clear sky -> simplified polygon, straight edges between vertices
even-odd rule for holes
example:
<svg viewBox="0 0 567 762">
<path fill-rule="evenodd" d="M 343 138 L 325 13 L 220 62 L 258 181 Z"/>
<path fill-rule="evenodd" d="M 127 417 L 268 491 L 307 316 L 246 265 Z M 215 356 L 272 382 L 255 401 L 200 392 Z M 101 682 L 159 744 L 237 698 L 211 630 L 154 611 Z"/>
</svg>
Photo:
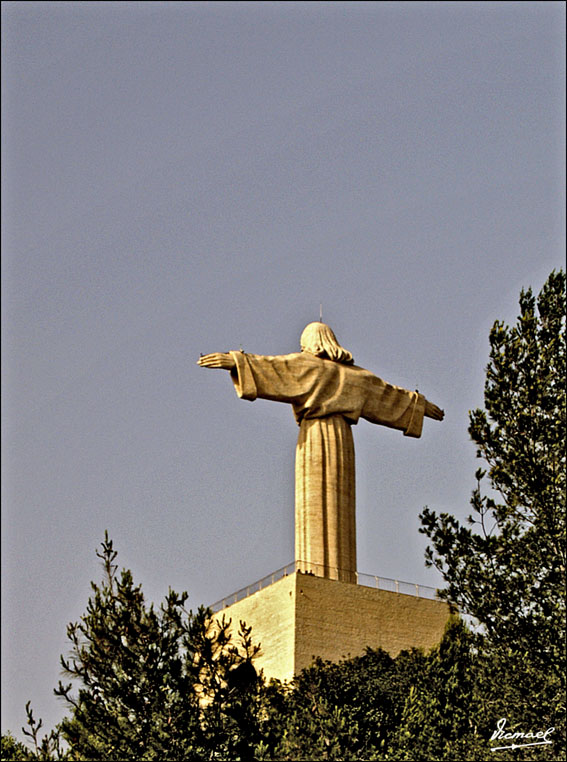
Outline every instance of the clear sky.
<svg viewBox="0 0 567 762">
<path fill-rule="evenodd" d="M 298 430 L 288 405 L 238 400 L 227 373 L 198 368 L 199 353 L 237 349 L 267 355 L 297 351 L 302 327 L 322 315 L 357 362 L 392 383 L 420 391 L 446 411 L 443 424 L 426 420 L 421 440 L 361 421 L 356 428 L 358 571 L 436 586 L 441 577 L 424 567 L 425 538 L 417 532 L 422 507 L 466 517 L 478 462 L 467 433 L 468 411 L 482 404 L 489 329 L 495 319 L 515 320 L 521 286 L 539 287 L 564 260 L 564 4 L 559 2 L 275 2 L 2 2 L 3 225 L 3 482 L 2 729 L 20 733 L 27 698 L 49 728 L 65 710 L 51 692 L 60 678 L 59 654 L 67 652 L 66 625 L 84 613 L 92 581 L 102 576 L 95 553 L 107 528 L 120 556 L 151 600 L 160 603 L 169 588 L 188 591 L 191 608 L 211 602 L 293 561 L 294 448 Z"/>
</svg>

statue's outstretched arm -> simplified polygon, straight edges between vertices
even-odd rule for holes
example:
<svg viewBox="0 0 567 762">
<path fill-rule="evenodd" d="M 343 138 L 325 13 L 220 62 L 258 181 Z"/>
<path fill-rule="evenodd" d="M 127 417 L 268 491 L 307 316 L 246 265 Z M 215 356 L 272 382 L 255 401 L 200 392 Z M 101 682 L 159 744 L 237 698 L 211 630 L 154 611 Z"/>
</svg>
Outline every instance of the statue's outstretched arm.
<svg viewBox="0 0 567 762">
<path fill-rule="evenodd" d="M 425 405 L 424 416 L 432 419 L 440 421 L 444 419 L 444 411 L 432 403 L 425 399 Z"/>
<path fill-rule="evenodd" d="M 236 367 L 236 363 L 233 357 L 228 353 L 213 353 L 201 356 L 197 362 L 201 367 L 216 368 L 231 370 Z"/>
</svg>

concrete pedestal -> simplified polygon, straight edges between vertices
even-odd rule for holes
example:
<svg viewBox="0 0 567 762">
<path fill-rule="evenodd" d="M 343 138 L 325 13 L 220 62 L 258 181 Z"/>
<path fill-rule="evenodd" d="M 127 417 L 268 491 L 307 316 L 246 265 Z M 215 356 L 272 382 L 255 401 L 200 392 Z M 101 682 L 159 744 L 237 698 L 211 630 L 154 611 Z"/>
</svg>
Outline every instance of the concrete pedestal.
<svg viewBox="0 0 567 762">
<path fill-rule="evenodd" d="M 265 676 L 288 680 L 311 663 L 316 656 L 335 662 L 363 654 L 367 647 L 382 648 L 394 656 L 403 650 L 413 647 L 430 648 L 440 642 L 450 611 L 447 603 L 296 572 L 217 612 L 215 618 L 225 616 L 232 619 L 232 628 L 236 635 L 241 620 L 252 627 L 253 642 L 261 645 L 262 652 L 256 662 L 257 669 L 264 669 Z"/>
</svg>

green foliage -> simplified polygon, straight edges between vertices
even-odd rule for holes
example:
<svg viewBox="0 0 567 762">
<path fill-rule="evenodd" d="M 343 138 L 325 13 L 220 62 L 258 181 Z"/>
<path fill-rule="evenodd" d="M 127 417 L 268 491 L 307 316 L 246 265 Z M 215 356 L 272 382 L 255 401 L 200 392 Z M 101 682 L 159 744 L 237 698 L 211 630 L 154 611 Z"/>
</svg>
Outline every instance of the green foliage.
<svg viewBox="0 0 567 762">
<path fill-rule="evenodd" d="M 385 651 L 369 649 L 364 656 L 334 664 L 317 659 L 313 665 L 302 672 L 284 692 L 282 699 L 279 695 L 277 711 L 273 713 L 273 720 L 279 731 L 279 738 L 273 750 L 273 759 L 321 759 L 354 760 L 366 758 L 371 751 L 383 745 L 394 721 L 395 710 L 399 703 L 400 685 L 394 661 Z"/>
<path fill-rule="evenodd" d="M 321 760 L 357 760 L 390 759 L 398 738 L 407 695 L 413 686 L 421 681 L 428 657 L 417 649 L 401 653 L 395 660 L 383 650 L 368 649 L 364 655 L 336 663 L 327 662 L 317 659 L 312 666 L 302 671 L 292 683 L 274 696 L 270 722 L 273 735 L 269 752 L 261 759 L 288 760 L 306 759 Z"/>
<path fill-rule="evenodd" d="M 64 673 L 82 682 L 77 698 L 71 695 L 72 683 L 59 685 L 56 694 L 63 697 L 72 708 L 72 716 L 61 724 L 62 735 L 73 750 L 90 759 L 157 758 L 171 752 L 173 757 L 184 756 L 185 748 L 169 748 L 168 739 L 175 736 L 177 727 L 195 728 L 198 700 L 188 675 L 187 661 L 192 655 L 191 651 L 185 656 L 181 654 L 181 646 L 189 628 L 183 617 L 186 594 L 180 597 L 171 591 L 159 612 L 146 608 L 141 588 L 134 586 L 130 571 L 123 571 L 119 579 L 113 561 L 117 555 L 106 535 L 102 553 L 97 553 L 104 563 L 105 580 L 102 586 L 92 584 L 94 593 L 80 622 L 69 625 L 67 633 L 73 647 L 69 659 L 60 658 Z"/>
<path fill-rule="evenodd" d="M 418 649 L 402 652 L 394 659 L 384 651 L 368 649 L 365 655 L 335 664 L 318 660 L 294 679 L 293 683 L 274 695 L 269 721 L 273 735 L 259 759 L 272 760 L 485 760 L 490 754 L 487 729 L 495 726 L 496 719 L 481 714 L 478 698 L 478 673 L 474 636 L 460 619 L 453 617 L 449 622 L 440 644 L 427 654 Z"/>
<path fill-rule="evenodd" d="M 0 759 L 4 761 L 12 760 L 16 762 L 31 759 L 30 752 L 25 745 L 15 739 L 9 731 L 1 736 Z"/>
<path fill-rule="evenodd" d="M 427 760 L 486 759 L 489 753 L 485 737 L 479 734 L 479 719 L 476 691 L 477 670 L 474 638 L 463 622 L 458 617 L 451 617 L 442 640 L 422 661 L 421 669 L 414 679 L 408 692 L 398 730 L 390 746 L 390 759 L 408 760 L 421 759 Z M 481 720 L 484 728 L 489 727 L 489 718 L 485 716 Z"/>
<path fill-rule="evenodd" d="M 264 683 L 253 665 L 253 660 L 259 651 L 259 646 L 252 645 L 251 628 L 240 622 L 238 648 L 231 643 L 232 636 L 229 632 L 230 622 L 223 617 L 218 627 L 211 632 L 206 620 L 195 621 L 191 634 L 191 641 L 194 651 L 189 670 L 195 690 L 199 698 L 198 731 L 197 735 L 200 758 L 238 760 L 252 758 L 253 749 L 263 738 L 261 729 L 262 701 Z"/>
<path fill-rule="evenodd" d="M 186 593 L 179 595 L 170 590 L 159 610 L 146 606 L 141 588 L 134 585 L 130 571 L 124 570 L 118 575 L 112 541 L 105 535 L 100 556 L 105 570 L 102 585 L 92 583 L 93 592 L 81 621 L 67 626 L 72 654 L 60 660 L 65 674 L 78 683 L 78 694 L 73 693 L 73 683 L 60 683 L 55 693 L 67 702 L 70 712 L 54 733 L 39 742 L 37 736 L 41 723 L 36 724 L 29 709 L 27 718 L 32 730 L 24 732 L 34 740 L 35 752 L 30 751 L 30 759 L 63 759 L 59 737 L 68 745 L 67 758 L 97 760 L 162 760 L 245 759 L 259 738 L 256 711 L 260 704 L 256 697 L 262 684 L 252 663 L 259 649 L 251 644 L 250 629 L 241 624 L 239 645 L 233 645 L 229 619 L 213 628 L 208 610 L 200 608 L 195 615 L 185 609 Z"/>
<path fill-rule="evenodd" d="M 58 728 L 40 738 L 40 731 L 43 724 L 41 718 L 38 722 L 34 716 L 30 701 L 26 703 L 27 727 L 22 727 L 22 733 L 33 741 L 33 750 L 15 739 L 10 732 L 2 736 L 1 760 L 64 760 L 69 759 L 67 751 L 62 751 L 60 733 Z"/>
<path fill-rule="evenodd" d="M 486 370 L 485 409 L 471 412 L 469 432 L 486 467 L 477 471 L 477 486 L 471 498 L 473 513 L 464 527 L 452 516 L 423 510 L 421 529 L 433 543 L 427 550 L 426 562 L 441 571 L 447 584 L 444 596 L 479 623 L 479 661 L 483 666 L 483 690 L 479 697 L 488 712 L 510 717 L 526 726 L 560 727 L 564 741 L 565 683 L 565 443 L 566 414 L 565 333 L 565 274 L 552 272 L 536 300 L 529 288 L 520 294 L 520 316 L 512 328 L 497 320 L 490 333 L 490 361 Z M 484 495 L 480 484 L 487 475 L 492 491 Z"/>
</svg>

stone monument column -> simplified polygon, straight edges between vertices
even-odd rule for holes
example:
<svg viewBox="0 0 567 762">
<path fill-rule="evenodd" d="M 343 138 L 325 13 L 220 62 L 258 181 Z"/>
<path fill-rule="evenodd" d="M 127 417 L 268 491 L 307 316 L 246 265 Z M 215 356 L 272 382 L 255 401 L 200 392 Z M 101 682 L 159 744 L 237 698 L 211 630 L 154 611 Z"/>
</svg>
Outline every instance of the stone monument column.
<svg viewBox="0 0 567 762">
<path fill-rule="evenodd" d="M 327 418 L 306 420 L 301 426 L 296 449 L 295 476 L 295 557 L 297 570 L 347 582 L 356 582 L 355 468 L 353 439 L 350 424 L 339 414 Z"/>
</svg>

